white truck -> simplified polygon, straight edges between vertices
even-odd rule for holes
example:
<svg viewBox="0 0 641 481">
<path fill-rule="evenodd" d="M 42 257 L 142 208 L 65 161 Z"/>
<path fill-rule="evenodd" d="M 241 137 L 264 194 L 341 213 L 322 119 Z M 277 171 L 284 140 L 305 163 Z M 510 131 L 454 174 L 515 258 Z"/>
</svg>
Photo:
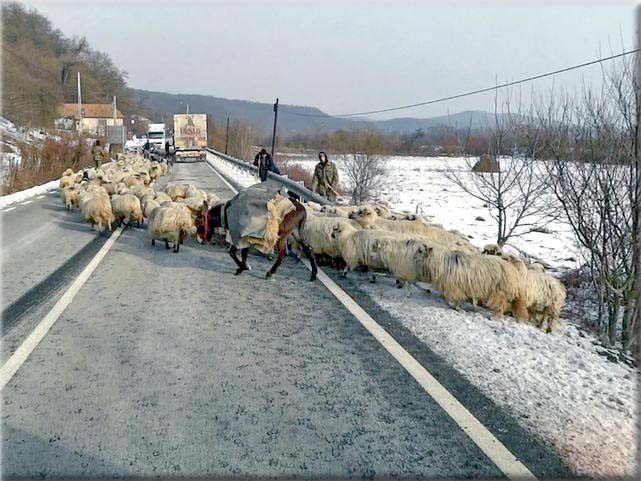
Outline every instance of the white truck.
<svg viewBox="0 0 641 481">
<path fill-rule="evenodd" d="M 167 140 L 167 136 L 164 123 L 151 123 L 148 125 L 147 138 L 151 145 L 152 149 L 165 150 L 165 144 Z"/>
</svg>

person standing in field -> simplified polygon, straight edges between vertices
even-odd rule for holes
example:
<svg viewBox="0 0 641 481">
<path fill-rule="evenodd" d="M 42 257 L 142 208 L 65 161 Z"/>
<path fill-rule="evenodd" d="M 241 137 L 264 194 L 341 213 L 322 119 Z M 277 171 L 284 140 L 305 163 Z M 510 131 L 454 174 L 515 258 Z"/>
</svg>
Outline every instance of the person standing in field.
<svg viewBox="0 0 641 481">
<path fill-rule="evenodd" d="M 337 188 L 339 179 L 337 169 L 334 163 L 329 161 L 325 152 L 319 152 L 319 162 L 315 168 L 312 181 L 312 191 L 326 198 L 331 201 L 335 201 L 337 194 Z"/>
<path fill-rule="evenodd" d="M 273 161 L 271 155 L 263 148 L 255 157 L 254 162 L 254 166 L 258 166 L 259 175 L 261 182 L 265 182 L 267 180 L 268 172 L 270 171 L 276 174 L 280 174 L 280 172 L 276 165 Z"/>
<path fill-rule="evenodd" d="M 101 146 L 100 140 L 96 140 L 94 147 L 92 149 L 92 155 L 94 163 L 96 168 L 100 166 L 104 161 L 106 156 L 104 149 Z"/>
</svg>

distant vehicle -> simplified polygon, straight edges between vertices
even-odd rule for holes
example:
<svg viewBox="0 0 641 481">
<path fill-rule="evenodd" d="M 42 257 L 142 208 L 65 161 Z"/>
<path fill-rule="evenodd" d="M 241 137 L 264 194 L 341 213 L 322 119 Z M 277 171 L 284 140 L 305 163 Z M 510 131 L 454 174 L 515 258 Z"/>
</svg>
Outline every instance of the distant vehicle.
<svg viewBox="0 0 641 481">
<path fill-rule="evenodd" d="M 147 140 L 145 136 L 138 138 L 134 135 L 131 139 L 127 140 L 125 144 L 125 152 L 140 152 Z"/>
<path fill-rule="evenodd" d="M 205 156 L 204 148 L 207 147 L 207 114 L 174 114 L 174 145 L 177 157 L 195 157 L 200 158 Z"/>
<path fill-rule="evenodd" d="M 148 125 L 147 139 L 148 138 L 151 145 L 152 149 L 162 149 L 164 150 L 167 139 L 168 141 L 164 123 L 152 123 Z"/>
</svg>

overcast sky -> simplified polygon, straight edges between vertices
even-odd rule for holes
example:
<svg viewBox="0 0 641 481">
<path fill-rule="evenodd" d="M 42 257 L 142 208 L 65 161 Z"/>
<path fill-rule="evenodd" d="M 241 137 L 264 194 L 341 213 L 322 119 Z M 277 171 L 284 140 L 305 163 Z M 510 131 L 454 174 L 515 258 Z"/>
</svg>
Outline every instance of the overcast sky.
<svg viewBox="0 0 641 481">
<path fill-rule="evenodd" d="M 66 35 L 85 35 L 94 48 L 109 53 L 116 65 L 127 71 L 130 87 L 175 93 L 194 93 L 272 103 L 277 95 L 282 103 L 315 106 L 330 114 L 385 108 L 456 94 L 569 66 L 635 47 L 634 2 L 614 0 L 601 3 L 560 3 L 492 2 L 433 3 L 416 2 L 401 4 L 373 2 L 297 4 L 289 2 L 237 3 L 194 1 L 48 1 L 23 1 L 48 17 Z M 493 95 L 486 94 L 374 117 L 380 119 L 403 116 L 426 117 L 474 109 L 491 111 Z M 577 87 L 583 80 L 596 81 L 600 71 L 596 66 L 557 76 L 553 85 Z M 552 80 L 541 80 L 532 84 L 538 90 L 550 89 Z M 522 92 L 526 99 L 532 86 L 528 85 Z"/>
</svg>

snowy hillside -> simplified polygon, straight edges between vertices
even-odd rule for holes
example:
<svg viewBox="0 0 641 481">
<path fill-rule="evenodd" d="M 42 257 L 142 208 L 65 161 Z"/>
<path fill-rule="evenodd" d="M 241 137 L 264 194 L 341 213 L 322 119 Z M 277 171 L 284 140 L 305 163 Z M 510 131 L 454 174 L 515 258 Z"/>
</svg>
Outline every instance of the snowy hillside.
<svg viewBox="0 0 641 481">
<path fill-rule="evenodd" d="M 42 132 L 36 129 L 23 128 L 17 126 L 4 117 L 0 117 L 0 185 L 5 177 L 6 170 L 11 162 L 20 162 L 21 156 L 18 146 L 18 142 L 23 142 L 30 143 L 40 141 L 44 139 L 46 135 Z"/>
</svg>

